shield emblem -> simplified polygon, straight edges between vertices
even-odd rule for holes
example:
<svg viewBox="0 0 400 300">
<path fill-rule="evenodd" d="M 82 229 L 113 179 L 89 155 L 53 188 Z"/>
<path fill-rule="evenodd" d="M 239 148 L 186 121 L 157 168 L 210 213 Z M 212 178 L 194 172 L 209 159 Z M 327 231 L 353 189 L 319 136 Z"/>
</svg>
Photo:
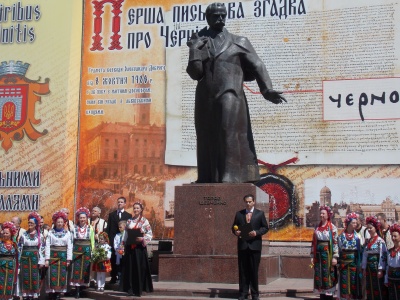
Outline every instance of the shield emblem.
<svg viewBox="0 0 400 300">
<path fill-rule="evenodd" d="M 8 134 L 24 126 L 27 118 L 27 98 L 29 86 L 27 85 L 9 85 L 7 86 L 0 86 L 0 131 Z"/>
<path fill-rule="evenodd" d="M 49 80 L 47 77 L 44 82 L 34 81 L 25 77 L 29 64 L 18 61 L 10 61 L 8 62 L 2 62 L 0 66 L 0 135 L 1 147 L 7 152 L 13 146 L 13 141 L 18 141 L 23 139 L 25 135 L 31 140 L 35 141 L 48 132 L 46 129 L 41 132 L 37 130 L 34 126 L 40 124 L 41 120 L 35 118 L 35 106 L 36 102 L 41 101 L 41 96 L 49 93 Z"/>
</svg>

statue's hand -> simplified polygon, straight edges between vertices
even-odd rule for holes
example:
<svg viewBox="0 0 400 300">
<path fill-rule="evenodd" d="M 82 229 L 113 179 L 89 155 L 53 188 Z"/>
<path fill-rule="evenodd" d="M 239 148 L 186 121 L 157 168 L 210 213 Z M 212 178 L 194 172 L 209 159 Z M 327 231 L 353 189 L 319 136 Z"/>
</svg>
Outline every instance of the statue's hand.
<svg viewBox="0 0 400 300">
<path fill-rule="evenodd" d="M 192 35 L 192 39 L 187 42 L 187 46 L 191 48 L 192 49 L 196 49 L 200 50 L 205 46 L 208 41 L 208 37 L 201 37 L 195 36 L 198 38 L 194 38 Z"/>
<path fill-rule="evenodd" d="M 287 102 L 285 98 L 282 95 L 283 92 L 277 91 L 271 89 L 264 92 L 262 93 L 265 99 L 266 99 L 275 104 L 279 104 L 283 102 Z"/>
</svg>

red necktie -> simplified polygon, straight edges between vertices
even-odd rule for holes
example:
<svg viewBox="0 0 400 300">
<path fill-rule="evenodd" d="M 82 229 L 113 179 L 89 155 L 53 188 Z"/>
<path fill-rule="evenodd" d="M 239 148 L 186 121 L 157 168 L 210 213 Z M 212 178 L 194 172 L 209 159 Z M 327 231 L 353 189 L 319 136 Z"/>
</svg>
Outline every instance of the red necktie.
<svg viewBox="0 0 400 300">
<path fill-rule="evenodd" d="M 251 223 L 250 222 L 252 216 L 252 212 L 248 212 L 246 215 L 246 219 L 247 223 Z"/>
</svg>

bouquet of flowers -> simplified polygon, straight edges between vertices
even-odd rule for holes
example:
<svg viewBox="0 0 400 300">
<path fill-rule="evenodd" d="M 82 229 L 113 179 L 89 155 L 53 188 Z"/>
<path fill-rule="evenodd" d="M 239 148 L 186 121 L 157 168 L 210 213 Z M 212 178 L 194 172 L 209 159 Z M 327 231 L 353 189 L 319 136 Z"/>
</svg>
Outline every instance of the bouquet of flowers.
<svg viewBox="0 0 400 300">
<path fill-rule="evenodd" d="M 121 243 L 117 249 L 117 253 L 121 255 L 124 255 L 124 249 L 125 247 L 123 243 Z"/>
<path fill-rule="evenodd" d="M 107 254 L 105 249 L 101 247 L 95 247 L 93 251 L 91 261 L 92 259 L 92 262 L 96 263 L 107 260 Z"/>
</svg>

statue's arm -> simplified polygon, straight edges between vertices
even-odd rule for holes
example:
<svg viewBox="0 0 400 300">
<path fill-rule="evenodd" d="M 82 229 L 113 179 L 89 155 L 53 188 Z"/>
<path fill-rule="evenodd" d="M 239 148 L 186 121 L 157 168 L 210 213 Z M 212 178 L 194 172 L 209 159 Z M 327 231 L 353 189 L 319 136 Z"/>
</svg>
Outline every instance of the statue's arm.
<svg viewBox="0 0 400 300">
<path fill-rule="evenodd" d="M 243 55 L 242 55 L 244 66 L 247 72 L 251 72 L 254 77 L 255 78 L 260 89 L 260 91 L 264 98 L 276 104 L 280 103 L 287 100 L 281 95 L 283 92 L 275 91 L 273 88 L 272 82 L 269 75 L 265 65 L 259 57 L 252 46 L 249 40 L 244 37 L 240 37 L 238 41 L 237 45 L 243 48 Z"/>
<path fill-rule="evenodd" d="M 208 51 L 206 45 L 208 41 L 208 38 L 203 36 L 201 37 L 196 33 L 194 33 L 191 38 L 187 43 L 187 45 L 189 48 L 189 60 L 188 65 L 186 70 L 190 77 L 195 80 L 200 80 L 203 76 L 203 60 L 208 59 Z"/>
<path fill-rule="evenodd" d="M 203 64 L 201 58 L 201 54 L 202 56 L 201 50 L 195 49 L 190 49 L 189 52 L 189 61 L 186 70 L 190 77 L 194 80 L 200 80 L 203 76 Z"/>
</svg>

